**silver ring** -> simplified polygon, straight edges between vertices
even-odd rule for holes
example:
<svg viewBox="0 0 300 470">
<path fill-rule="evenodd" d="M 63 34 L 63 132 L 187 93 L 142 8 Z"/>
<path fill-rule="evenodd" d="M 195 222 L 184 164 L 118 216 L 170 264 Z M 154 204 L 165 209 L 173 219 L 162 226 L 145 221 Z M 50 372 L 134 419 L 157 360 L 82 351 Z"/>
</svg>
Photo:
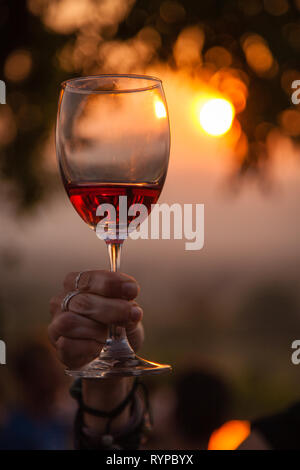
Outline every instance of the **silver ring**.
<svg viewBox="0 0 300 470">
<path fill-rule="evenodd" d="M 81 291 L 77 290 L 68 293 L 63 300 L 61 304 L 61 310 L 64 312 L 68 310 L 68 306 L 70 301 L 75 295 L 80 294 L 80 292 Z"/>
<path fill-rule="evenodd" d="M 76 276 L 75 283 L 75 289 L 77 290 L 79 289 L 79 285 L 80 279 L 83 273 L 88 272 L 86 271 L 82 271 Z"/>
</svg>

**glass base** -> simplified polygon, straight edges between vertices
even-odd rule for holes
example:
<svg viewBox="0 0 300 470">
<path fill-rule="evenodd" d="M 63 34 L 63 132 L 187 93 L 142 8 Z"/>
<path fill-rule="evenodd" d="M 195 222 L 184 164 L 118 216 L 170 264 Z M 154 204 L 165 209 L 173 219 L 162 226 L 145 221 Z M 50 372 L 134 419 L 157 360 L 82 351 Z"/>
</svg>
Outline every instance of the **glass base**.
<svg viewBox="0 0 300 470">
<path fill-rule="evenodd" d="M 170 365 L 151 362 L 134 355 L 133 357 L 121 359 L 116 359 L 110 358 L 104 359 L 98 358 L 82 368 L 77 370 L 65 370 L 66 374 L 73 377 L 77 377 L 95 379 L 132 376 L 139 376 L 159 374 L 172 371 L 172 367 Z"/>
</svg>

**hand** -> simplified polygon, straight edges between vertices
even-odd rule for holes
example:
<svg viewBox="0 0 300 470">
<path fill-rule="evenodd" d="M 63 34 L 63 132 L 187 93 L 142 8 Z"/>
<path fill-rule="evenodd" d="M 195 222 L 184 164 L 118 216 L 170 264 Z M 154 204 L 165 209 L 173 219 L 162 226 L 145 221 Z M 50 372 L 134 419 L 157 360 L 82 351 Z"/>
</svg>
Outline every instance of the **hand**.
<svg viewBox="0 0 300 470">
<path fill-rule="evenodd" d="M 69 369 L 77 369 L 88 363 L 98 356 L 108 335 L 108 325 L 113 324 L 124 326 L 127 332 L 128 340 L 135 351 L 139 349 L 143 342 L 144 334 L 141 322 L 143 311 L 133 299 L 138 295 L 139 287 L 136 281 L 128 275 L 106 271 L 88 271 L 81 274 L 78 288 L 81 292 L 70 300 L 67 312 L 61 311 L 61 304 L 67 293 L 74 290 L 77 273 L 71 273 L 66 276 L 63 293 L 53 298 L 50 304 L 50 310 L 52 317 L 48 330 L 50 340 L 56 349 L 59 358 Z M 119 378 L 117 379 L 83 380 L 83 399 L 87 406 L 97 409 L 104 409 L 108 411 L 118 405 L 126 396 L 132 384 L 132 378 Z M 89 415 L 85 415 L 86 425 L 101 432 L 105 429 L 105 420 Z M 123 426 L 129 418 L 129 413 L 127 408 L 114 422 L 114 427 Z"/>
<path fill-rule="evenodd" d="M 138 295 L 139 287 L 136 281 L 130 276 L 120 273 L 114 273 L 107 271 L 87 271 L 81 274 L 78 288 L 81 292 L 70 300 L 67 312 L 62 312 L 61 307 L 62 301 L 68 292 L 73 291 L 75 287 L 75 279 L 79 273 L 71 273 L 66 276 L 64 283 L 64 290 L 62 294 L 51 299 L 50 310 L 52 318 L 48 331 L 50 340 L 55 347 L 59 358 L 68 368 L 73 369 L 81 367 L 97 357 L 108 335 L 108 325 L 113 324 L 126 327 L 129 342 L 135 351 L 139 348 L 143 341 L 143 328 L 141 322 L 143 311 L 133 299 Z"/>
</svg>

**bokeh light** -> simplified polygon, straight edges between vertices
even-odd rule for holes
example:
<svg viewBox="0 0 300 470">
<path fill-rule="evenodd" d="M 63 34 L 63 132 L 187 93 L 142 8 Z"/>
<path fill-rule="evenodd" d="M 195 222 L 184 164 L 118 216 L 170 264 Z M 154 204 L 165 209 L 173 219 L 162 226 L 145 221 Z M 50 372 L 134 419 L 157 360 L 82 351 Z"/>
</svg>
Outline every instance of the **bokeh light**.
<svg viewBox="0 0 300 470">
<path fill-rule="evenodd" d="M 155 109 L 155 113 L 158 119 L 165 118 L 167 115 L 166 110 L 164 104 L 161 100 L 156 100 L 154 104 Z"/>
<path fill-rule="evenodd" d="M 231 103 L 227 100 L 222 98 L 216 98 L 214 99 L 210 99 L 203 104 L 200 108 L 199 113 L 199 121 L 201 126 L 206 133 L 212 136 L 221 136 L 228 132 L 231 128 L 235 112 L 233 107 Z"/>
<path fill-rule="evenodd" d="M 27 50 L 16 50 L 10 54 L 5 61 L 4 70 L 5 77 L 10 81 L 17 82 L 21 81 L 27 78 L 31 72 L 32 66 L 32 58 L 30 52 Z"/>
<path fill-rule="evenodd" d="M 232 57 L 229 51 L 223 47 L 218 46 L 214 46 L 206 51 L 205 56 L 205 60 L 207 63 L 211 63 L 215 65 L 218 68 L 224 67 L 228 67 L 231 65 L 232 61 Z"/>
<path fill-rule="evenodd" d="M 279 16 L 285 14 L 289 9 L 289 5 L 288 0 L 264 0 L 264 7 L 266 11 L 270 14 L 274 16 Z"/>
<path fill-rule="evenodd" d="M 97 27 L 102 28 L 121 22 L 127 15 L 133 3 L 133 0 L 103 0 L 100 2 L 95 2 L 92 0 L 76 0 L 76 3 L 72 0 L 51 0 L 51 2 L 38 2 L 37 6 L 33 0 L 29 1 L 29 8 L 33 13 L 42 15 L 43 21 L 47 27 L 58 33 L 69 34 L 86 27 L 93 28 Z"/>
<path fill-rule="evenodd" d="M 237 449 L 242 442 L 249 436 L 251 427 L 249 421 L 243 421 L 233 420 L 226 423 L 217 430 L 213 432 L 208 445 L 208 450 L 233 450 Z"/>
<path fill-rule="evenodd" d="M 197 26 L 192 26 L 184 29 L 179 35 L 176 41 L 174 46 L 173 53 L 177 67 L 191 67 L 202 63 L 201 53 L 204 43 L 205 36 L 203 30 Z"/>
<path fill-rule="evenodd" d="M 276 63 L 266 41 L 259 35 L 255 34 L 247 34 L 241 40 L 246 59 L 249 65 L 255 73 L 259 76 L 272 77 L 276 74 L 277 70 Z"/>
<path fill-rule="evenodd" d="M 176 23 L 184 19 L 185 15 L 185 10 L 183 6 L 179 3 L 175 1 L 171 1 L 167 0 L 161 4 L 160 9 L 160 15 L 163 20 L 167 23 Z"/>
<path fill-rule="evenodd" d="M 295 137 L 300 135 L 300 112 L 296 109 L 288 109 L 284 111 L 283 111 L 280 116 L 280 121 L 282 128 L 285 133 L 285 134 L 290 136 Z"/>
</svg>

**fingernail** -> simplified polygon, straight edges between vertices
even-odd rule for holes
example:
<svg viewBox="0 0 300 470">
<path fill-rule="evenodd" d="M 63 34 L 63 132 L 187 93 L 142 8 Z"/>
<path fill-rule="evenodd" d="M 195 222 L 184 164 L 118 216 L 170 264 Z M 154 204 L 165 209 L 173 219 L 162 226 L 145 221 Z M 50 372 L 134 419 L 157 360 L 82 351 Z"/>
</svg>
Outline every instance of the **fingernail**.
<svg viewBox="0 0 300 470">
<path fill-rule="evenodd" d="M 141 319 L 142 315 L 143 312 L 141 308 L 136 306 L 133 306 L 131 310 L 131 320 L 135 322 L 139 321 Z"/>
<path fill-rule="evenodd" d="M 137 294 L 137 289 L 136 284 L 135 284 L 132 282 L 126 282 L 122 284 L 122 295 L 127 298 L 134 298 Z"/>
</svg>

